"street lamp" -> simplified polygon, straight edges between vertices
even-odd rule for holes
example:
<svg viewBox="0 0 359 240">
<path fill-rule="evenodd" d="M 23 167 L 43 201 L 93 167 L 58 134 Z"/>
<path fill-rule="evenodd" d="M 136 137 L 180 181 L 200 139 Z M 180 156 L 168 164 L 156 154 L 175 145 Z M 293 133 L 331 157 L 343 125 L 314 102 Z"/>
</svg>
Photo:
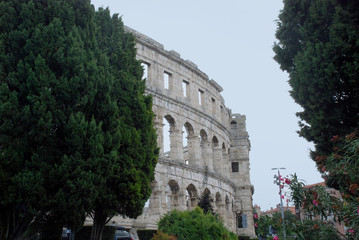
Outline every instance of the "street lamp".
<svg viewBox="0 0 359 240">
<path fill-rule="evenodd" d="M 283 232 L 284 240 L 286 240 L 286 235 L 285 226 L 283 206 L 282 195 L 281 180 L 280 169 L 284 170 L 287 168 L 283 168 L 283 167 L 281 168 L 272 168 L 272 170 L 278 170 L 278 175 L 274 175 L 274 184 L 277 184 L 279 187 L 280 202 L 281 208 L 282 222 L 283 228 Z"/>
</svg>

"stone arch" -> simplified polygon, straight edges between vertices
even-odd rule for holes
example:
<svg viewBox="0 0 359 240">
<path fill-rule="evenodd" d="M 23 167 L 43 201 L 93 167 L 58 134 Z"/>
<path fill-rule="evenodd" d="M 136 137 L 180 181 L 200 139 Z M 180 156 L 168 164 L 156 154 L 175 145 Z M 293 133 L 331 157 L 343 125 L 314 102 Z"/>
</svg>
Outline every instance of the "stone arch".
<svg viewBox="0 0 359 240">
<path fill-rule="evenodd" d="M 189 136 L 193 136 L 194 134 L 194 129 L 192 125 L 188 122 L 187 121 L 184 125 L 185 128 L 188 135 Z"/>
<path fill-rule="evenodd" d="M 197 204 L 198 199 L 198 195 L 196 187 L 193 184 L 189 184 L 186 189 L 187 196 L 186 197 L 187 208 L 190 210 L 194 208 Z"/>
<path fill-rule="evenodd" d="M 230 174 L 229 173 L 229 156 L 228 152 L 229 148 L 227 150 L 226 145 L 224 141 L 222 144 L 222 170 L 224 175 Z"/>
<path fill-rule="evenodd" d="M 184 157 L 185 163 L 193 165 L 200 165 L 199 160 L 201 155 L 200 146 L 200 138 L 199 136 L 195 134 L 195 132 L 194 128 L 191 123 L 187 122 L 186 121 L 183 127 L 185 129 L 187 141 L 187 148 L 184 149 Z"/>
<path fill-rule="evenodd" d="M 213 212 L 213 198 L 212 198 L 210 190 L 207 188 L 205 188 L 201 195 L 201 197 L 198 204 L 203 210 L 206 214 L 209 211 Z"/>
<path fill-rule="evenodd" d="M 161 147 L 164 154 L 164 156 L 168 158 L 170 156 L 171 148 L 171 130 L 175 129 L 176 127 L 176 122 L 172 116 L 170 115 L 166 115 L 163 117 L 162 136 L 163 142 Z"/>
<path fill-rule="evenodd" d="M 201 144 L 206 142 L 208 141 L 208 137 L 207 133 L 203 128 L 202 130 L 201 128 L 200 133 L 199 135 Z"/>
<path fill-rule="evenodd" d="M 167 158 L 171 158 L 169 159 L 176 160 L 183 159 L 182 132 L 182 130 L 178 128 L 177 124 L 173 116 L 172 116 L 168 114 L 164 116 L 169 125 L 169 152 L 167 152 L 163 155 Z M 164 140 L 166 139 L 164 136 Z"/>
<path fill-rule="evenodd" d="M 174 180 L 173 179 L 169 181 L 166 187 L 166 197 L 167 209 L 170 210 L 177 208 L 179 205 L 179 191 L 180 189 L 178 183 Z"/>
<path fill-rule="evenodd" d="M 218 138 L 215 136 L 213 136 L 212 141 L 213 146 L 218 146 L 219 144 Z"/>
<path fill-rule="evenodd" d="M 201 129 L 199 135 L 200 141 L 201 155 L 201 157 L 202 155 L 200 164 L 202 167 L 203 168 L 211 171 L 213 168 L 213 164 L 212 153 L 211 144 L 208 140 L 208 136 L 207 132 L 203 129 Z"/>
<path fill-rule="evenodd" d="M 222 174 L 223 170 L 222 157 L 222 148 L 219 143 L 218 138 L 215 136 L 213 136 L 212 141 L 212 148 L 213 154 L 212 152 L 213 164 L 213 170 L 217 173 Z"/>
</svg>

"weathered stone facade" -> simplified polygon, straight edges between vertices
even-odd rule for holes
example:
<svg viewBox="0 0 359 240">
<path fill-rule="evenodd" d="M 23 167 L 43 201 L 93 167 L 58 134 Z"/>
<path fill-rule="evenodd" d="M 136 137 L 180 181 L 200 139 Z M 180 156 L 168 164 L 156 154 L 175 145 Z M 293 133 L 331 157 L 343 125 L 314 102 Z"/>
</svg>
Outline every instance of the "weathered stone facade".
<svg viewBox="0 0 359 240">
<path fill-rule="evenodd" d="M 155 114 L 155 125 L 158 135 L 158 145 L 161 149 L 159 161 L 155 170 L 155 180 L 152 184 L 152 194 L 143 214 L 136 219 L 124 219 L 117 217 L 112 220 L 118 224 L 130 227 L 153 229 L 157 228 L 156 224 L 162 215 L 173 209 L 185 210 L 194 208 L 203 192 L 207 192 L 213 200 L 213 208 L 215 212 L 221 215 L 227 228 L 238 234 L 254 236 L 254 230 L 252 208 L 252 201 L 253 187 L 250 182 L 249 167 L 249 159 L 250 143 L 245 124 L 245 115 L 233 114 L 225 106 L 224 100 L 220 93 L 223 89 L 213 80 L 209 80 L 208 76 L 197 68 L 195 64 L 187 60 L 181 59 L 179 54 L 173 51 L 166 51 L 161 44 L 144 35 L 129 28 L 125 28 L 136 36 L 137 57 L 143 64 L 146 70 L 147 87 L 146 92 L 153 96 L 153 110 Z M 170 152 L 164 153 L 163 127 L 166 120 L 169 124 Z M 187 146 L 183 148 L 183 125 L 187 134 Z"/>
</svg>

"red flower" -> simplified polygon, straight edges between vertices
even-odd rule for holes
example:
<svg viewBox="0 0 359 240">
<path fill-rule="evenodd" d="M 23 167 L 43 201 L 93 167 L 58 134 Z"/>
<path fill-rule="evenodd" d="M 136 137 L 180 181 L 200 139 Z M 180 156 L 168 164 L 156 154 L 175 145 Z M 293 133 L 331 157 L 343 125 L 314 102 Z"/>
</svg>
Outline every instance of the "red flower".
<svg viewBox="0 0 359 240">
<path fill-rule="evenodd" d="M 289 185 L 291 184 L 291 181 L 287 178 L 285 178 L 285 183 Z"/>
</svg>

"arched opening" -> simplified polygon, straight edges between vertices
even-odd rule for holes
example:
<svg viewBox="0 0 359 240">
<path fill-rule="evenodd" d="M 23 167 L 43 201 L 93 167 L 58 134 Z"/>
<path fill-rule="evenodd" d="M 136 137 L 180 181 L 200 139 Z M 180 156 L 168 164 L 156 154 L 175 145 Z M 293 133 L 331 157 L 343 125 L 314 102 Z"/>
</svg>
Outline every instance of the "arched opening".
<svg viewBox="0 0 359 240">
<path fill-rule="evenodd" d="M 175 121 L 172 116 L 168 115 L 167 115 L 163 118 L 165 119 L 163 129 L 163 149 L 164 157 L 168 158 L 170 157 L 171 145 L 171 140 L 170 133 L 171 135 L 171 130 L 175 128 Z"/>
<path fill-rule="evenodd" d="M 213 171 L 219 174 L 222 174 L 223 172 L 222 155 L 222 150 L 221 145 L 220 145 L 217 137 L 215 136 L 213 136 L 212 141 L 212 149 L 213 167 Z"/>
<path fill-rule="evenodd" d="M 198 206 L 203 209 L 204 213 L 211 212 L 213 212 L 213 198 L 212 198 L 210 190 L 207 187 L 203 192 L 201 196 L 199 201 Z"/>
<path fill-rule="evenodd" d="M 178 199 L 179 187 L 178 183 L 174 180 L 170 180 L 167 185 L 166 188 L 166 197 L 167 209 L 170 210 L 175 208 L 180 205 L 179 204 Z"/>
<path fill-rule="evenodd" d="M 193 160 L 195 152 L 195 143 L 196 139 L 194 137 L 194 130 L 192 126 L 189 122 L 186 122 L 183 127 L 182 129 L 183 137 L 183 146 L 184 156 L 184 160 L 186 164 L 189 164 L 190 158 L 193 162 Z"/>
<path fill-rule="evenodd" d="M 200 136 L 199 134 L 200 139 L 201 147 L 202 145 L 202 144 L 207 142 L 208 136 L 205 130 L 201 129 L 200 132 Z"/>
<path fill-rule="evenodd" d="M 219 142 L 216 136 L 213 136 L 212 141 L 214 147 L 215 147 L 219 145 Z"/>
<path fill-rule="evenodd" d="M 187 207 L 189 210 L 194 208 L 197 204 L 197 202 L 198 196 L 196 187 L 192 184 L 189 184 L 187 188 L 186 189 L 186 201 Z"/>
</svg>

